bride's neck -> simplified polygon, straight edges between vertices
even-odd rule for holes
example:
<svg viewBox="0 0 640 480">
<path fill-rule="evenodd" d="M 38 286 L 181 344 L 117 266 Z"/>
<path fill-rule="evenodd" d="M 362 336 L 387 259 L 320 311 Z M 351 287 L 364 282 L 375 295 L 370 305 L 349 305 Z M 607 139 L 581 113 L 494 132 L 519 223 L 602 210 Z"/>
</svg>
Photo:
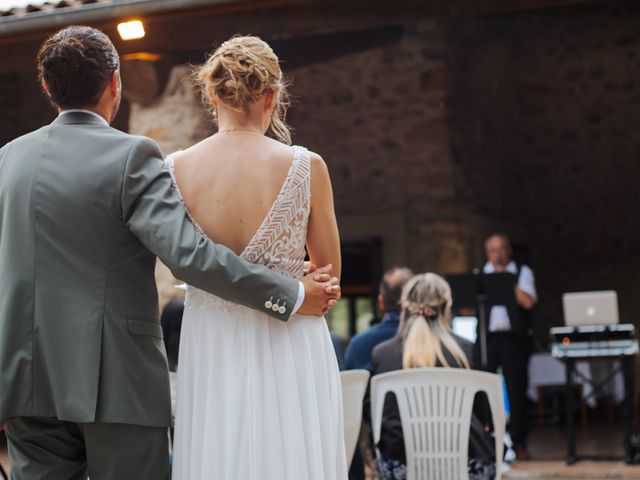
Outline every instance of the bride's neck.
<svg viewBox="0 0 640 480">
<path fill-rule="evenodd" d="M 266 131 L 263 115 L 258 114 L 261 112 L 250 111 L 249 113 L 239 112 L 224 108 L 218 109 L 218 131 L 233 130 L 252 130 L 263 133 Z"/>
</svg>

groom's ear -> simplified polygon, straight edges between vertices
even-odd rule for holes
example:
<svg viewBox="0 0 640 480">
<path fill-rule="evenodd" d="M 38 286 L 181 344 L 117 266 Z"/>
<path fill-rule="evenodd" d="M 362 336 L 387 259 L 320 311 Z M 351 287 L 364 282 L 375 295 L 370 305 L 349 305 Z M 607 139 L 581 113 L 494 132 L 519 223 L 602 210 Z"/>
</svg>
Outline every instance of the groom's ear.
<svg viewBox="0 0 640 480">
<path fill-rule="evenodd" d="M 121 86 L 121 81 L 120 72 L 119 70 L 115 70 L 112 74 L 109 84 L 109 88 L 114 98 L 118 96 L 120 92 Z"/>
</svg>

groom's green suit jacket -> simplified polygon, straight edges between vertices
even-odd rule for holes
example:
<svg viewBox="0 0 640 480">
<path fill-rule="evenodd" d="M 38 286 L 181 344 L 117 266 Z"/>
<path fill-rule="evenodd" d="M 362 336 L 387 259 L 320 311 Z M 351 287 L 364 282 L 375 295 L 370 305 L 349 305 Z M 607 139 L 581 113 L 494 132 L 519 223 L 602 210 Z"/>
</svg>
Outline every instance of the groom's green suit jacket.
<svg viewBox="0 0 640 480">
<path fill-rule="evenodd" d="M 160 323 L 154 272 L 156 255 L 172 270 L 175 276 L 197 287 L 287 321 L 290 309 L 283 314 L 264 307 L 268 299 L 293 306 L 297 298 L 298 282 L 240 259 L 225 247 L 211 242 L 196 231 L 165 170 L 160 150 L 152 140 L 125 134 L 108 126 L 91 114 L 71 111 L 58 117 L 52 124 L 12 141 L 0 150 L 0 419 L 22 416 L 56 417 L 62 420 L 81 423 L 100 422 L 161 426 L 170 425 L 169 379 Z M 204 368 L 223 368 L 220 364 Z"/>
</svg>

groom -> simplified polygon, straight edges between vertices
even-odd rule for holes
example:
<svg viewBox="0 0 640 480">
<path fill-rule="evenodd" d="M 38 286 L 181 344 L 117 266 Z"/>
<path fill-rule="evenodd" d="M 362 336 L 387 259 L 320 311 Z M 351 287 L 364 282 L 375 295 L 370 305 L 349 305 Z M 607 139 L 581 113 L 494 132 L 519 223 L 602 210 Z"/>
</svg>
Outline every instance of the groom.
<svg viewBox="0 0 640 480">
<path fill-rule="evenodd" d="M 301 283 L 240 259 L 229 250 L 204 238 L 193 226 L 163 166 L 161 151 L 151 139 L 131 136 L 108 127 L 118 109 L 121 91 L 118 54 L 107 36 L 92 28 L 75 26 L 64 29 L 46 40 L 38 54 L 38 70 L 43 89 L 60 114 L 51 124 L 15 140 L 0 149 L 0 389 L 0 421 L 5 420 L 13 479 L 75 479 L 162 480 L 168 467 L 167 428 L 170 422 L 169 382 L 153 272 L 157 256 L 171 268 L 175 275 L 192 285 L 286 321 L 300 303 L 299 312 L 319 316 L 341 295 L 337 280 L 329 276 L 329 266 L 303 278 Z"/>
</svg>

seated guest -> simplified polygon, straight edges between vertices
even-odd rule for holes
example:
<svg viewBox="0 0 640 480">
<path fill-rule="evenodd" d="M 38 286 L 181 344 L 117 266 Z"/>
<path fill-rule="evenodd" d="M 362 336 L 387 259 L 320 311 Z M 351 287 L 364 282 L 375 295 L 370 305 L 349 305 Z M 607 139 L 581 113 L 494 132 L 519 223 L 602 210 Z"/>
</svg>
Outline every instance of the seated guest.
<svg viewBox="0 0 640 480">
<path fill-rule="evenodd" d="M 398 334 L 391 339 L 380 344 L 372 351 L 373 375 L 395 370 L 424 367 L 469 368 L 473 344 L 450 332 L 452 298 L 450 286 L 442 277 L 432 273 L 416 275 L 405 286 L 402 293 L 402 309 Z M 406 458 L 401 421 L 395 396 L 389 395 L 385 400 L 380 440 L 376 447 L 378 451 L 378 467 L 381 480 L 406 480 Z M 487 427 L 490 423 L 486 396 L 482 395 L 475 401 L 470 434 L 468 471 L 470 480 L 491 479 L 495 477 L 495 456 L 492 439 Z"/>
<path fill-rule="evenodd" d="M 398 329 L 400 314 L 400 303 L 402 288 L 413 275 L 412 271 L 405 267 L 395 267 L 385 273 L 379 287 L 378 306 L 383 316 L 381 322 L 373 326 L 366 331 L 359 333 L 352 338 L 348 346 L 345 356 L 347 369 L 366 369 L 371 370 L 371 354 L 374 347 L 378 344 L 394 336 Z"/>
</svg>

